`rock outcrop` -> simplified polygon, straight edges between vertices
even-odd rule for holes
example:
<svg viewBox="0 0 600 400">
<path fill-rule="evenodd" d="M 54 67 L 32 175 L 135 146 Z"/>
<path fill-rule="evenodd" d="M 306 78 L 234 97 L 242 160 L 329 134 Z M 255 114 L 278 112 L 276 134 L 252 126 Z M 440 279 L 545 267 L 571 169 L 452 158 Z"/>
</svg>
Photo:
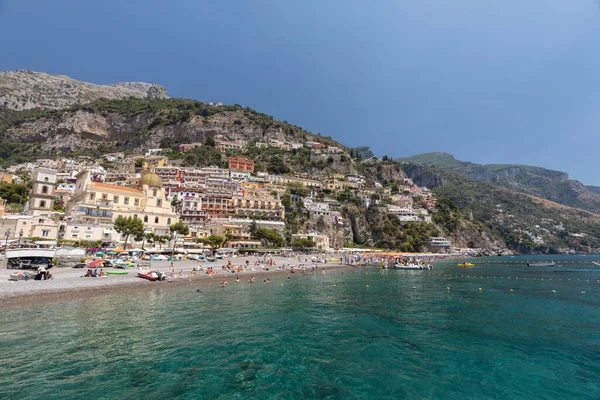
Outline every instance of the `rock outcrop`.
<svg viewBox="0 0 600 400">
<path fill-rule="evenodd" d="M 130 97 L 143 98 L 168 98 L 166 89 L 160 86 L 141 82 L 133 82 L 119 83 L 112 85 L 99 85 L 75 80 L 66 76 L 57 76 L 38 72 L 22 70 L 14 71 L 0 72 L 0 108 L 12 110 L 45 109 L 63 109 L 75 105 L 88 103 L 99 98 L 114 99 L 122 99 Z"/>
</svg>

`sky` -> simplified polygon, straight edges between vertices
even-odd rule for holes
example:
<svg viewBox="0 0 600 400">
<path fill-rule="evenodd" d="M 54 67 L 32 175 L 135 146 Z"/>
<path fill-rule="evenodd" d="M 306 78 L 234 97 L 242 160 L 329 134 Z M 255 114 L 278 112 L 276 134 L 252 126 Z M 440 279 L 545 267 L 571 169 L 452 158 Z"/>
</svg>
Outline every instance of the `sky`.
<svg viewBox="0 0 600 400">
<path fill-rule="evenodd" d="M 309 0 L 295 1 L 273 0 L 0 0 L 0 70 L 26 69 L 62 75 L 99 84 L 133 81 L 151 82 L 166 87 L 170 96 L 245 105 L 351 146 L 369 145 L 378 156 L 398 157 L 433 151 L 446 151 L 463 160 L 481 163 L 509 163 L 533 165 L 569 172 L 570 176 L 587 184 L 600 184 L 600 0 L 458 0 Z"/>
</svg>

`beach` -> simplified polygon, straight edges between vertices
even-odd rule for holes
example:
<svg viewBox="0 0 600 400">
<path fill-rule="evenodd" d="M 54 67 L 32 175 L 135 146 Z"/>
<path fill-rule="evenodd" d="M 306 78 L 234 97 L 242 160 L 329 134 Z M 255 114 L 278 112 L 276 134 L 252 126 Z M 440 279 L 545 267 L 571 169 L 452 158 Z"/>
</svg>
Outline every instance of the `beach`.
<svg viewBox="0 0 600 400">
<path fill-rule="evenodd" d="M 256 283 L 262 284 L 262 280 L 272 275 L 291 274 L 291 265 L 295 268 L 294 276 L 302 276 L 301 263 L 306 269 L 308 274 L 312 273 L 312 264 L 309 257 L 307 262 L 303 256 L 300 263 L 297 257 L 272 257 L 275 266 L 265 266 L 268 270 L 264 269 L 260 264 L 255 266 L 256 257 L 237 257 L 231 259 L 233 265 L 245 265 L 246 259 L 250 262 L 249 267 L 240 273 L 232 273 L 221 269 L 228 263 L 227 259 L 217 260 L 213 262 L 201 262 L 193 260 L 173 261 L 174 275 L 167 280 L 158 282 L 148 281 L 137 276 L 138 268 L 127 268 L 126 270 L 111 268 L 103 269 L 106 271 L 128 271 L 127 275 L 108 275 L 104 277 L 82 277 L 87 272 L 87 268 L 54 267 L 49 270 L 54 278 L 47 280 L 37 280 L 32 279 L 16 281 L 9 280 L 9 275 L 20 271 L 13 269 L 0 269 L 0 300 L 5 304 L 19 304 L 39 301 L 56 300 L 81 297 L 99 296 L 109 293 L 138 291 L 142 292 L 154 289 L 158 287 L 178 287 L 182 285 L 194 285 L 203 284 L 220 285 L 224 279 L 231 283 L 239 276 L 241 282 L 247 282 L 253 274 L 256 278 Z M 170 274 L 171 270 L 171 261 L 152 261 L 151 269 Z M 336 261 L 327 260 L 327 263 L 316 263 L 317 270 L 347 267 Z M 207 274 L 205 270 L 212 267 L 216 274 L 212 275 Z M 35 275 L 36 271 L 28 270 L 30 274 Z M 201 270 L 192 272 L 198 266 Z M 280 268 L 285 265 L 285 269 Z"/>
</svg>

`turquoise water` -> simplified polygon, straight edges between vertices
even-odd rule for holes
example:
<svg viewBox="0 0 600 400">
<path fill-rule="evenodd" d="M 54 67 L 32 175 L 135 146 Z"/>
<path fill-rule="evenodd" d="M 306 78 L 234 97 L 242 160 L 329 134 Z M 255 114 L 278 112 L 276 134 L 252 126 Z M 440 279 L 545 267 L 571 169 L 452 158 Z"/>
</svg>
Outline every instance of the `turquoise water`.
<svg viewBox="0 0 600 400">
<path fill-rule="evenodd" d="M 409 272 L 366 269 L 305 276 L 275 277 L 271 285 L 232 282 L 228 288 L 211 285 L 162 290 L 126 295 L 109 295 L 90 299 L 48 304 L 44 307 L 16 307 L 0 309 L 0 399 L 302 399 L 599 399 L 600 391 L 600 270 L 585 262 L 571 269 L 558 270 L 486 265 L 467 269 L 446 265 L 431 271 Z"/>
</svg>

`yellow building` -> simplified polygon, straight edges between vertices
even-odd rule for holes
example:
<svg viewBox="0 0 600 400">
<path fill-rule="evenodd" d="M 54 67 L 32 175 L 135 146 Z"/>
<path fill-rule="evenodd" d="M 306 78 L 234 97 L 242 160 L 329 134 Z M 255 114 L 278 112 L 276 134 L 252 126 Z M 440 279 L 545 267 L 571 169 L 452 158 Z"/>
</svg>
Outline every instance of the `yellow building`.
<svg viewBox="0 0 600 400">
<path fill-rule="evenodd" d="M 158 167 L 166 167 L 170 166 L 166 157 L 162 156 L 149 156 L 144 158 L 143 169 L 143 170 L 148 171 L 154 172 L 155 168 Z"/>
<path fill-rule="evenodd" d="M 261 217 L 276 220 L 283 220 L 285 216 L 285 210 L 279 199 L 271 196 L 260 196 L 262 197 L 245 195 L 243 196 L 233 196 L 233 203 L 236 216 L 255 217 Z"/>
<path fill-rule="evenodd" d="M 135 217 L 142 220 L 146 229 L 146 233 L 153 233 L 166 236 L 169 232 L 169 226 L 179 220 L 178 216 L 173 210 L 170 203 L 166 198 L 166 194 L 160 177 L 154 173 L 147 171 L 143 172 L 137 188 L 120 186 L 92 181 L 89 171 L 83 171 L 77 175 L 75 192 L 69 206 L 69 213 L 74 223 L 84 223 L 110 227 L 118 216 L 129 217 Z"/>
</svg>

